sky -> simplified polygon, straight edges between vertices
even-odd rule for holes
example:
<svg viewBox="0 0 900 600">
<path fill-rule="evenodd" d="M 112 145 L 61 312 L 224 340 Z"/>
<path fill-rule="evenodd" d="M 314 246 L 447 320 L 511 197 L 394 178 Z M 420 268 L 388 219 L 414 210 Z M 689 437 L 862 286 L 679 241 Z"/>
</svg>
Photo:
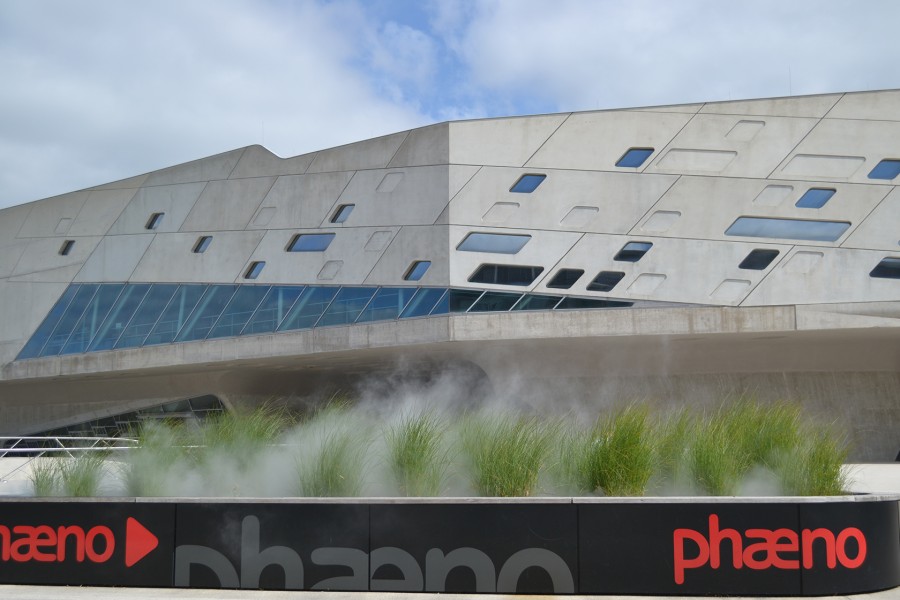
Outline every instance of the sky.
<svg viewBox="0 0 900 600">
<path fill-rule="evenodd" d="M 900 88 L 899 1 L 891 0 L 371 0 L 0 0 L 0 208 L 109 182 L 248 145 L 260 143 L 283 158 L 447 120 L 891 88 Z"/>
</svg>

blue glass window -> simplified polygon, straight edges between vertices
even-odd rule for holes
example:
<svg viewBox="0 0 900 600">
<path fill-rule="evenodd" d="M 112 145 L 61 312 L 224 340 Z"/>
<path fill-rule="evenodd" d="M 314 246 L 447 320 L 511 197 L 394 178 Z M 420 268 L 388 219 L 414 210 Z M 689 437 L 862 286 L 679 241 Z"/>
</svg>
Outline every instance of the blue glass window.
<svg viewBox="0 0 900 600">
<path fill-rule="evenodd" d="M 636 168 L 642 166 L 649 156 L 654 152 L 654 148 L 630 148 L 616 163 L 615 167 Z"/>
<path fill-rule="evenodd" d="M 510 188 L 510 192 L 519 193 L 531 193 L 543 182 L 546 177 L 544 174 L 525 174 L 518 179 L 514 185 Z"/>
<path fill-rule="evenodd" d="M 892 257 L 885 257 L 870 273 L 870 277 L 877 278 L 900 279 L 900 258 Z"/>
<path fill-rule="evenodd" d="M 435 306 L 447 290 L 443 288 L 421 288 L 415 294 L 407 306 L 400 315 L 400 318 L 409 318 L 425 316 L 431 313 Z"/>
<path fill-rule="evenodd" d="M 193 248 L 193 253 L 204 253 L 211 243 L 212 239 L 212 236 L 200 236 L 195 244 Z"/>
<path fill-rule="evenodd" d="M 649 250 L 653 244 L 649 242 L 628 242 L 615 256 L 613 260 L 624 262 L 638 262 Z"/>
<path fill-rule="evenodd" d="M 557 271 L 553 278 L 547 285 L 548 288 L 563 289 L 568 289 L 572 287 L 584 273 L 584 270 L 580 269 L 566 269 L 564 268 Z"/>
<path fill-rule="evenodd" d="M 601 271 L 587 287 L 588 291 L 609 292 L 624 278 L 624 272 Z"/>
<path fill-rule="evenodd" d="M 527 294 L 511 309 L 515 311 L 542 310 L 548 310 L 552 309 L 558 304 L 562 297 L 560 296 L 551 296 L 531 294 Z"/>
<path fill-rule="evenodd" d="M 558 310 L 584 309 L 589 308 L 621 308 L 633 306 L 633 302 L 584 298 L 573 298 L 569 297 L 562 300 L 556 308 Z"/>
<path fill-rule="evenodd" d="M 115 344 L 114 349 L 138 347 L 142 345 L 178 288 L 178 284 L 154 284 L 141 303 L 136 312 Z"/>
<path fill-rule="evenodd" d="M 404 280 L 411 281 L 419 281 L 427 271 L 431 265 L 431 261 L 416 261 L 411 264 L 404 277 Z"/>
<path fill-rule="evenodd" d="M 432 315 L 439 314 L 466 312 L 483 293 L 477 290 L 457 290 L 451 289 L 436 305 L 431 313 Z"/>
<path fill-rule="evenodd" d="M 65 240 L 59 250 L 59 255 L 65 256 L 69 255 L 74 245 L 75 241 L 73 240 Z"/>
<path fill-rule="evenodd" d="M 851 226 L 849 222 L 754 217 L 740 217 L 726 230 L 725 235 L 732 236 L 791 239 L 834 242 Z"/>
<path fill-rule="evenodd" d="M 176 336 L 200 300 L 206 290 L 207 285 L 182 285 L 176 291 L 145 341 L 142 345 L 151 345 L 169 343 L 173 342 Z"/>
<path fill-rule="evenodd" d="M 879 162 L 879 163 L 868 175 L 869 179 L 891 180 L 900 175 L 900 160 L 896 159 L 886 159 Z"/>
<path fill-rule="evenodd" d="M 326 233 L 322 234 L 298 234 L 294 236 L 288 246 L 287 251 L 292 252 L 321 252 L 327 249 L 335 237 L 335 233 Z"/>
<path fill-rule="evenodd" d="M 503 292 L 496 292 L 488 291 L 483 293 L 479 299 L 470 307 L 469 312 L 505 312 L 510 310 L 518 301 L 522 296 L 522 294 Z"/>
<path fill-rule="evenodd" d="M 353 323 L 376 292 L 376 288 L 356 287 L 343 287 L 336 296 L 316 326 L 340 325 Z"/>
<path fill-rule="evenodd" d="M 532 237 L 529 235 L 520 235 L 485 233 L 469 233 L 463 241 L 457 246 L 457 250 L 463 251 L 511 254 L 517 254 Z"/>
<path fill-rule="evenodd" d="M 244 278 L 247 279 L 257 279 L 261 273 L 265 266 L 265 261 L 253 261 L 249 266 L 245 273 Z"/>
<path fill-rule="evenodd" d="M 207 339 L 236 336 L 240 335 L 245 326 L 250 319 L 261 302 L 269 291 L 269 286 L 249 285 L 244 285 L 237 290 L 208 335 Z"/>
<path fill-rule="evenodd" d="M 238 286 L 234 285 L 210 285 L 194 311 L 177 336 L 175 342 L 184 342 L 205 339 L 207 335 L 216 322 L 226 306 L 237 290 Z"/>
<path fill-rule="evenodd" d="M 290 312 L 276 331 L 282 331 L 312 328 L 338 292 L 338 288 L 330 287 L 308 287 L 296 302 Z"/>
<path fill-rule="evenodd" d="M 779 250 L 761 249 L 753 249 L 739 265 L 739 269 L 752 270 L 765 270 L 779 254 Z"/>
<path fill-rule="evenodd" d="M 396 319 L 407 304 L 417 291 L 416 288 L 381 288 L 372 300 L 360 314 L 356 322 L 358 323 Z"/>
<path fill-rule="evenodd" d="M 88 305 L 100 287 L 96 284 L 83 284 L 67 307 L 38 356 L 56 356 L 65 344 Z"/>
<path fill-rule="evenodd" d="M 60 352 L 62 354 L 80 353 L 85 351 L 115 302 L 124 288 L 123 284 L 111 285 L 107 284 L 100 287 L 77 324 Z"/>
<path fill-rule="evenodd" d="M 802 208 L 813 208 L 815 209 L 823 207 L 835 193 L 837 190 L 824 188 L 811 188 L 805 192 L 801 198 L 797 202 L 795 206 Z"/>
<path fill-rule="evenodd" d="M 355 207 L 355 204 L 346 204 L 338 206 L 331 220 L 332 223 L 344 223 L 348 218 L 352 212 Z"/>
<path fill-rule="evenodd" d="M 16 359 L 22 359 L 33 358 L 39 356 L 41 350 L 47 341 L 80 288 L 80 285 L 76 284 L 69 286 L 63 293 L 52 308 L 41 324 L 36 330 L 20 352 Z"/>
<path fill-rule="evenodd" d="M 156 230 L 161 223 L 164 216 L 163 212 L 152 213 L 145 226 L 145 229 L 150 230 Z"/>
<path fill-rule="evenodd" d="M 274 286 L 268 293 L 240 335 L 262 334 L 274 332 L 305 288 L 301 286 Z"/>
<path fill-rule="evenodd" d="M 87 351 L 92 352 L 112 349 L 144 298 L 151 286 L 147 284 L 126 285 L 115 305 L 110 311 L 108 315 Z"/>
<path fill-rule="evenodd" d="M 535 266 L 502 265 L 494 264 L 486 264 L 480 266 L 472 275 L 468 280 L 469 282 L 500 285 L 523 286 L 527 286 L 533 283 L 543 270 L 543 267 Z"/>
</svg>

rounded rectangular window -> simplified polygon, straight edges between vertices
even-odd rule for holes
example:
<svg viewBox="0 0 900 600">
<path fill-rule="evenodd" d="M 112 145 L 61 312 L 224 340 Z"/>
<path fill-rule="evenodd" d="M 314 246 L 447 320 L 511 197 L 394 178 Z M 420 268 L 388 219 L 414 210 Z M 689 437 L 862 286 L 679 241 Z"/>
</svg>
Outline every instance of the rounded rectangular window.
<svg viewBox="0 0 900 600">
<path fill-rule="evenodd" d="M 510 192 L 519 193 L 531 193 L 546 179 L 546 175 L 542 174 L 525 174 L 518 179 L 514 185 L 510 188 Z"/>
<path fill-rule="evenodd" d="M 761 249 L 754 249 L 749 253 L 739 265 L 739 269 L 752 270 L 765 270 L 779 254 L 779 250 Z"/>
<path fill-rule="evenodd" d="M 870 272 L 870 277 L 877 278 L 900 279 L 900 258 L 892 257 L 886 257 Z"/>
<path fill-rule="evenodd" d="M 265 261 L 253 261 L 250 265 L 245 273 L 244 278 L 247 279 L 257 279 L 260 274 L 265 266 Z"/>
<path fill-rule="evenodd" d="M 615 164 L 616 167 L 631 168 L 637 168 L 643 165 L 646 160 L 651 156 L 654 151 L 654 148 L 630 148 Z"/>
<path fill-rule="evenodd" d="M 653 245 L 651 242 L 628 242 L 614 257 L 614 261 L 629 262 L 637 262 L 646 254 Z"/>
<path fill-rule="evenodd" d="M 73 240 L 65 240 L 59 250 L 59 255 L 66 256 L 70 253 L 74 245 L 75 241 Z"/>
<path fill-rule="evenodd" d="M 355 204 L 345 204 L 339 206 L 332 217 L 331 222 L 334 223 L 344 223 L 348 218 L 355 207 Z"/>
<path fill-rule="evenodd" d="M 484 264 L 477 269 L 467 281 L 474 283 L 501 285 L 524 286 L 531 285 L 535 280 L 543 271 L 543 267 L 536 266 L 501 265 L 495 264 Z"/>
<path fill-rule="evenodd" d="M 145 229 L 150 230 L 156 230 L 159 226 L 163 218 L 164 214 L 163 212 L 152 213 L 145 226 Z"/>
<path fill-rule="evenodd" d="M 409 267 L 404 277 L 404 280 L 411 281 L 419 281 L 427 271 L 431 265 L 431 261 L 415 261 Z"/>
<path fill-rule="evenodd" d="M 473 233 L 468 234 L 464 240 L 457 246 L 457 250 L 462 251 L 491 253 L 514 254 L 518 253 L 531 238 L 531 235 L 520 235 L 485 233 Z"/>
<path fill-rule="evenodd" d="M 756 217 L 741 216 L 724 233 L 729 236 L 790 239 L 833 242 L 840 238 L 850 226 L 850 222 Z"/>
<path fill-rule="evenodd" d="M 900 160 L 896 159 L 886 159 L 879 162 L 879 163 L 868 175 L 868 179 L 894 180 L 900 173 Z"/>
<path fill-rule="evenodd" d="M 812 188 L 806 191 L 795 205 L 796 207 L 818 209 L 825 205 L 836 192 L 834 189 L 820 188 Z"/>
<path fill-rule="evenodd" d="M 291 240 L 287 248 L 287 252 L 322 252 L 327 249 L 335 237 L 335 233 L 325 233 L 323 234 L 297 234 Z"/>
<path fill-rule="evenodd" d="M 204 253 L 209 246 L 212 240 L 212 236 L 200 236 L 196 242 L 193 248 L 192 253 Z"/>
<path fill-rule="evenodd" d="M 548 288 L 564 289 L 568 289 L 572 287 L 584 273 L 584 270 L 578 269 L 559 269 L 552 279 L 547 285 Z"/>
<path fill-rule="evenodd" d="M 588 291 L 608 292 L 615 288 L 618 283 L 624 278 L 625 274 L 624 272 L 601 271 L 587 287 Z"/>
</svg>

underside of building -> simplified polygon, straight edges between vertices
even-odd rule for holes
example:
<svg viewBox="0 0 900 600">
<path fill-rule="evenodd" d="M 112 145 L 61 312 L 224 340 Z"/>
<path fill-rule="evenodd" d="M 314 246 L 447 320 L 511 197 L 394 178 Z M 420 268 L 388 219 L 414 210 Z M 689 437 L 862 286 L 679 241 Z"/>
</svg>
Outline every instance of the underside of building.
<svg viewBox="0 0 900 600">
<path fill-rule="evenodd" d="M 900 91 L 882 91 L 448 122 L 282 160 L 261 146 L 251 146 L 105 185 L 0 210 L 0 436 L 108 426 L 169 411 L 189 415 L 275 400 L 295 402 L 373 387 L 389 394 L 392 385 L 453 381 L 462 397 L 496 394 L 546 411 L 602 407 L 638 401 L 664 408 L 709 407 L 741 397 L 799 402 L 808 413 L 845 429 L 856 461 L 890 461 L 900 448 Z"/>
</svg>

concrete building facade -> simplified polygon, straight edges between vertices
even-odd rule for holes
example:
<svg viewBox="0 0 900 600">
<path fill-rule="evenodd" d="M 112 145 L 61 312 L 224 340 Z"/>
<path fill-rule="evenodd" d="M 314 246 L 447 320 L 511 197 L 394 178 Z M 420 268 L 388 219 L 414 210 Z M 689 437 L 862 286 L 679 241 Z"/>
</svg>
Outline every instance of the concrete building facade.
<svg viewBox="0 0 900 600">
<path fill-rule="evenodd" d="M 438 371 L 448 364 L 465 365 L 497 386 L 515 385 L 546 396 L 569 395 L 588 405 L 639 400 L 670 406 L 706 405 L 742 395 L 798 401 L 817 416 L 846 426 L 856 460 L 894 460 L 900 446 L 900 90 L 448 122 L 286 159 L 254 145 L 105 185 L 0 210 L 0 434 L 22 435 L 210 394 L 229 405 L 344 385 L 403 363 L 410 370 Z"/>
</svg>

